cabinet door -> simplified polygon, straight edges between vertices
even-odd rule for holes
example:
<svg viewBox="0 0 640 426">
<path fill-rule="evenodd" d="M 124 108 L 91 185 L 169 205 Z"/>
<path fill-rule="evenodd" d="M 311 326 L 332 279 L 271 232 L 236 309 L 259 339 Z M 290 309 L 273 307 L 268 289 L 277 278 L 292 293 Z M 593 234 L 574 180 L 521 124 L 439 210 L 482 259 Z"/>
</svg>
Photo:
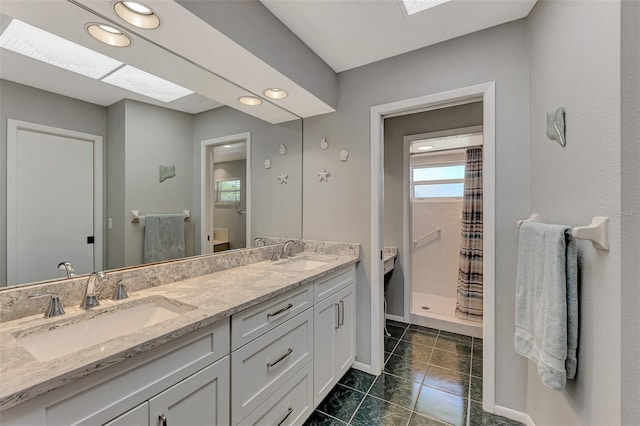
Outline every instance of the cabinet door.
<svg viewBox="0 0 640 426">
<path fill-rule="evenodd" d="M 316 304 L 314 308 L 314 407 L 317 407 L 322 400 L 330 391 L 338 380 L 338 373 L 335 368 L 336 342 L 336 333 L 339 326 L 339 319 L 338 317 L 340 308 L 339 299 L 340 292 Z"/>
<path fill-rule="evenodd" d="M 211 426 L 218 425 L 223 426 L 229 424 L 229 395 L 230 391 L 229 370 L 230 366 L 229 355 L 170 388 L 149 400 L 149 425 L 174 426 L 200 426 L 204 425 Z M 161 422 L 164 417 L 167 423 Z"/>
<path fill-rule="evenodd" d="M 348 370 L 354 362 L 355 356 L 355 285 L 351 285 L 315 305 L 314 310 L 314 322 L 315 326 L 314 333 L 314 402 L 315 408 Z"/>
<path fill-rule="evenodd" d="M 356 318 L 355 311 L 355 285 L 351 285 L 347 288 L 338 294 L 339 298 L 339 326 L 336 331 L 335 356 L 335 367 L 337 371 L 338 378 L 340 378 L 349 370 L 355 359 L 356 328 L 355 325 Z"/>
<path fill-rule="evenodd" d="M 132 409 L 113 420 L 105 424 L 104 426 L 149 426 L 150 424 L 149 419 L 148 402 L 145 402 Z"/>
</svg>

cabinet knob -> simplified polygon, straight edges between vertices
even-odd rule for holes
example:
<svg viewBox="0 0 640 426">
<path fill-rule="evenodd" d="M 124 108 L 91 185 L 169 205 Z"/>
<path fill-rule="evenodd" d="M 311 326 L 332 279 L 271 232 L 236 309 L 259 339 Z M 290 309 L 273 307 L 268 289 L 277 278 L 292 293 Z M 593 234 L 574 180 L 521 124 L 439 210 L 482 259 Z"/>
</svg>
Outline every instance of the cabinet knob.
<svg viewBox="0 0 640 426">
<path fill-rule="evenodd" d="M 168 426 L 168 421 L 166 416 L 164 413 L 159 415 L 159 420 L 160 426 Z"/>
</svg>

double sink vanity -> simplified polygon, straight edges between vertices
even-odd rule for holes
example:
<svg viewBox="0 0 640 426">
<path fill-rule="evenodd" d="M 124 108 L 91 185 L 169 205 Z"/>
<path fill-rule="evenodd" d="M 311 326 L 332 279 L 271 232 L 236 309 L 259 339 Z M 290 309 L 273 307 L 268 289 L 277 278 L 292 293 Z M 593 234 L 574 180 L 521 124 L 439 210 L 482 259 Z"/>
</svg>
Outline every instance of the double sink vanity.
<svg viewBox="0 0 640 426">
<path fill-rule="evenodd" d="M 0 422 L 4 425 L 168 425 L 301 425 L 355 361 L 356 264 L 359 260 L 358 244 L 299 241 L 296 255 L 275 262 L 268 259 L 282 244 L 127 269 L 126 274 L 138 274 L 127 283 L 128 299 L 115 301 L 102 296 L 110 290 L 97 288 L 101 305 L 85 311 L 72 303 L 87 277 L 7 290 L 0 295 L 0 308 L 17 307 L 31 292 L 60 292 L 66 315 L 45 319 L 41 313 L 25 312 L 3 317 L 0 326 L 1 365 L 0 370 Z M 108 282 L 116 281 L 117 270 Z"/>
</svg>

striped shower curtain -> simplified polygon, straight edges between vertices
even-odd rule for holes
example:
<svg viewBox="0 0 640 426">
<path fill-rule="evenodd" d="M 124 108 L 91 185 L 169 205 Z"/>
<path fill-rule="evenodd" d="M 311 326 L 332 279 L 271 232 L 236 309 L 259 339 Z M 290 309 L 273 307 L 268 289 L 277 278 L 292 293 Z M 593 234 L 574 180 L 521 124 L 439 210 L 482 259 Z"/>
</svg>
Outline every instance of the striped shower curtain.
<svg viewBox="0 0 640 426">
<path fill-rule="evenodd" d="M 462 217 L 461 243 L 457 292 L 456 317 L 481 322 L 483 309 L 483 184 L 482 171 L 483 167 L 481 146 L 466 149 L 465 176 Z"/>
</svg>

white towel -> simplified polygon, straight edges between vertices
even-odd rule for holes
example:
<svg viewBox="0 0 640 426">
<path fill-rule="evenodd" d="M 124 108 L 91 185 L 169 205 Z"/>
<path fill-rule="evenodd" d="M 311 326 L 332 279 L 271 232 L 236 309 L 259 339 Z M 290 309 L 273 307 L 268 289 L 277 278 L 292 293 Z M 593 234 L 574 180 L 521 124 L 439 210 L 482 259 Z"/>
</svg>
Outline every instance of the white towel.
<svg viewBox="0 0 640 426">
<path fill-rule="evenodd" d="M 144 263 L 149 263 L 179 258 L 185 256 L 184 215 L 185 214 L 146 214 L 145 220 L 144 259 Z"/>
<path fill-rule="evenodd" d="M 567 379 L 574 379 L 577 367 L 578 310 L 577 275 L 577 249 L 568 227 L 532 222 L 524 222 L 520 228 L 516 296 L 516 329 L 514 343 L 516 352 L 535 362 L 542 382 L 553 389 L 560 390 L 564 388 Z"/>
</svg>

